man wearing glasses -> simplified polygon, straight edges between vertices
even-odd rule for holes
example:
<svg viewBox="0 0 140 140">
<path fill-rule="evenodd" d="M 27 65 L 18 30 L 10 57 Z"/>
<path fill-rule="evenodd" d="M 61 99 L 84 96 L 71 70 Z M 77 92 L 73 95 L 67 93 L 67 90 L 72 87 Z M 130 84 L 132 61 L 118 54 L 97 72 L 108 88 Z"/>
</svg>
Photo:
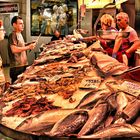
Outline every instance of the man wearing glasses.
<svg viewBox="0 0 140 140">
<path fill-rule="evenodd" d="M 119 61 L 123 63 L 124 63 L 129 66 L 133 66 L 133 63 L 134 53 L 137 48 L 136 49 L 136 45 L 132 45 L 135 44 L 139 39 L 137 33 L 130 25 L 129 27 L 129 18 L 127 13 L 121 12 L 116 15 L 116 23 L 119 29 L 119 33 L 115 40 L 115 45 L 114 45 L 112 57 L 116 58 Z M 124 33 L 128 33 L 128 36 L 126 37 L 124 37 Z"/>
</svg>

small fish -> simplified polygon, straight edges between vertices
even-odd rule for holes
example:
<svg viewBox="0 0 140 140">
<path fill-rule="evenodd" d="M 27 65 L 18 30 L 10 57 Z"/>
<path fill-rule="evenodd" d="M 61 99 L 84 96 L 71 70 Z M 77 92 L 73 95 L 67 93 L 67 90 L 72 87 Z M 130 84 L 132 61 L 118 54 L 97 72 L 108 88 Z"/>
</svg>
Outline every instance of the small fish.
<svg viewBox="0 0 140 140">
<path fill-rule="evenodd" d="M 88 117 L 88 112 L 83 110 L 83 112 L 81 109 L 80 111 L 76 111 L 72 113 L 71 113 L 67 116 L 58 121 L 54 126 L 50 132 L 49 135 L 52 136 L 58 137 L 67 136 L 71 134 L 73 134 L 78 130 L 82 128 L 82 127 L 86 122 L 89 116 Z"/>
</svg>

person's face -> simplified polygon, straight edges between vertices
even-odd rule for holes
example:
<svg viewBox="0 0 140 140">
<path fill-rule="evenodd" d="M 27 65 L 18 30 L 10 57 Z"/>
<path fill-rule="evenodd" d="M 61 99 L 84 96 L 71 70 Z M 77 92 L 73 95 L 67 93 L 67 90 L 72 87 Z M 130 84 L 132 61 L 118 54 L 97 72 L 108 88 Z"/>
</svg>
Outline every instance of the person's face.
<svg viewBox="0 0 140 140">
<path fill-rule="evenodd" d="M 117 25 L 119 29 L 125 29 L 128 25 L 127 21 L 126 20 L 126 19 L 119 17 L 117 17 L 116 20 Z"/>
<path fill-rule="evenodd" d="M 103 23 L 101 23 L 101 29 L 103 30 L 107 30 L 108 26 L 107 26 Z"/>
<path fill-rule="evenodd" d="M 16 24 L 15 22 L 13 25 L 13 26 L 17 32 L 20 32 L 24 30 L 24 24 L 22 19 L 18 19 Z"/>
<path fill-rule="evenodd" d="M 3 40 L 5 36 L 5 32 L 6 33 L 4 29 L 0 29 L 0 40 Z"/>
<path fill-rule="evenodd" d="M 58 37 L 60 36 L 60 32 L 56 30 L 55 32 L 55 36 Z"/>
</svg>

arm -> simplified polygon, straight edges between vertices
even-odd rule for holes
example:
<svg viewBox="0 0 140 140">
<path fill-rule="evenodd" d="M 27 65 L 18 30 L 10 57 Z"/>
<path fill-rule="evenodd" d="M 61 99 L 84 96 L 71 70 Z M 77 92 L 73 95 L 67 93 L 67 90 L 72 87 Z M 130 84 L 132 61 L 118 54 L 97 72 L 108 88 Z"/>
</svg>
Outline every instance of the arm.
<svg viewBox="0 0 140 140">
<path fill-rule="evenodd" d="M 15 45 L 10 45 L 11 49 L 13 53 L 19 53 L 25 51 L 34 49 L 36 45 L 36 43 L 30 43 L 32 44 L 22 47 L 18 47 Z"/>
<path fill-rule="evenodd" d="M 138 48 L 139 46 L 140 48 L 140 40 L 136 41 L 135 41 L 133 45 L 128 49 L 127 48 L 126 53 L 131 53 L 137 50 Z"/>
<path fill-rule="evenodd" d="M 136 51 L 140 45 L 140 40 L 136 31 L 134 30 L 133 30 L 130 32 L 129 39 L 131 43 L 130 49 L 129 47 L 126 51 L 127 54 L 130 54 Z"/>
<path fill-rule="evenodd" d="M 19 53 L 27 50 L 31 50 L 34 49 L 35 45 L 36 45 L 35 42 L 32 43 L 25 46 L 23 43 L 22 47 L 20 47 L 18 46 L 19 42 L 21 44 L 19 41 L 18 39 L 17 41 L 17 36 L 15 32 L 12 32 L 9 36 L 8 40 L 10 48 L 11 48 L 12 53 Z"/>
<path fill-rule="evenodd" d="M 115 41 L 115 45 L 114 46 L 112 55 L 116 54 L 118 51 L 122 43 L 122 37 L 120 36 L 118 36 Z"/>
</svg>

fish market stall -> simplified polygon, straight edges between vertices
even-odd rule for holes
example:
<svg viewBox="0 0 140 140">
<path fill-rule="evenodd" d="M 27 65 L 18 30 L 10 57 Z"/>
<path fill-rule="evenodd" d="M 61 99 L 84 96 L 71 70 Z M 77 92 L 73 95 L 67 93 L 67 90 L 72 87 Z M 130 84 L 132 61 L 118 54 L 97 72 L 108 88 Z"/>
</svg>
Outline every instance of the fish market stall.
<svg viewBox="0 0 140 140">
<path fill-rule="evenodd" d="M 55 41 L 52 43 L 47 45 L 43 45 L 43 50 L 33 64 L 27 68 L 25 72 L 19 76 L 16 82 L 10 86 L 3 94 L 0 101 L 1 106 L 0 127 L 0 131 L 4 134 L 16 140 L 27 140 L 72 139 L 90 139 L 113 138 L 140 138 L 140 118 L 139 114 L 140 110 L 140 86 L 139 82 L 132 80 L 128 74 L 129 70 L 127 66 L 106 54 L 102 49 L 98 41 L 89 46 L 84 42 L 80 41 L 75 43 L 68 41 L 60 40 L 62 41 Z"/>
</svg>

